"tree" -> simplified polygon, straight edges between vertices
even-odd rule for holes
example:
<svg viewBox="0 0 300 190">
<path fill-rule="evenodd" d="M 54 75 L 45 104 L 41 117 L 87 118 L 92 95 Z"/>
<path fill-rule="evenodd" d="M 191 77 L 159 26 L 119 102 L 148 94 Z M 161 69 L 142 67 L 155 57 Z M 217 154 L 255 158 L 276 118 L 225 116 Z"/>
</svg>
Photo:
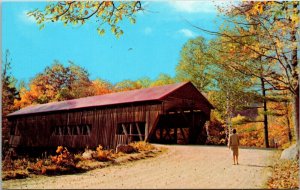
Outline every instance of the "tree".
<svg viewBox="0 0 300 190">
<path fill-rule="evenodd" d="M 218 64 L 228 69 L 234 70 L 234 71 L 244 75 L 247 77 L 251 77 L 252 81 L 254 82 L 253 85 L 258 84 L 260 85 L 261 97 L 259 101 L 263 103 L 263 117 L 265 141 L 265 146 L 269 148 L 268 127 L 268 121 L 267 96 L 266 92 L 269 85 L 267 85 L 265 80 L 269 75 L 269 69 L 273 64 L 262 61 L 260 56 L 256 58 L 251 52 L 239 44 L 228 41 L 228 38 L 220 37 L 212 42 L 211 46 L 214 51 L 218 53 L 221 58 Z M 247 39 L 246 37 L 242 40 L 250 44 L 259 42 L 258 41 L 255 37 L 256 36 L 249 36 Z M 241 34 L 234 31 L 230 31 L 230 35 L 239 35 Z M 215 54 L 210 57 L 215 58 Z M 251 57 L 255 57 L 252 60 Z M 229 33 L 228 29 L 226 32 Z"/>
<path fill-rule="evenodd" d="M 161 73 L 151 84 L 150 86 L 152 87 L 156 86 L 160 86 L 170 84 L 172 84 L 176 82 L 174 78 L 173 78 L 167 74 L 165 74 Z"/>
<path fill-rule="evenodd" d="M 62 64 L 56 61 L 50 67 L 46 67 L 43 73 L 36 74 L 36 77 L 31 80 L 29 84 L 29 91 L 24 87 L 20 89 L 20 100 L 15 101 L 15 107 L 20 108 L 33 104 L 39 104 L 57 101 L 67 100 L 77 98 L 89 96 L 93 95 L 93 91 L 91 91 L 92 82 L 89 79 L 89 73 L 83 68 L 78 66 L 71 62 L 68 67 L 63 66 Z"/>
<path fill-rule="evenodd" d="M 93 81 L 92 82 L 91 90 L 93 91 L 93 95 L 101 95 L 109 93 L 112 93 L 113 91 L 113 85 L 107 81 L 97 78 L 99 79 L 97 79 Z"/>
<path fill-rule="evenodd" d="M 2 114 L 2 134 L 3 140 L 8 139 L 9 133 L 7 122 L 6 115 L 14 111 L 15 111 L 14 104 L 15 99 L 17 99 L 19 94 L 15 86 L 16 84 L 16 79 L 12 76 L 11 71 L 11 63 L 10 54 L 9 50 L 6 50 L 5 54 L 5 58 L 3 62 L 2 76 L 1 81 L 2 79 L 2 104 L 1 108 Z"/>
<path fill-rule="evenodd" d="M 211 89 L 213 85 L 213 81 L 212 77 L 214 66 L 210 63 L 207 54 L 208 50 L 208 46 L 205 41 L 204 37 L 197 37 L 197 38 L 189 40 L 183 47 L 180 54 L 181 56 L 179 63 L 176 67 L 176 79 L 180 81 L 190 81 L 200 90 L 206 92 Z"/>
<path fill-rule="evenodd" d="M 92 20 L 98 22 L 97 30 L 99 35 L 105 35 L 105 30 L 103 24 L 107 24 L 111 28 L 111 32 L 118 37 L 123 34 L 123 30 L 118 26 L 119 22 L 125 18 L 129 19 L 131 23 L 135 23 L 135 17 L 137 12 L 142 10 L 142 6 L 140 1 L 125 2 L 119 1 L 120 2 L 114 1 L 61 1 L 57 2 L 51 2 L 42 10 L 37 9 L 32 11 L 28 12 L 28 16 L 33 16 L 36 20 L 38 25 L 40 25 L 40 29 L 43 29 L 45 27 L 45 23 L 50 22 L 56 22 L 60 21 L 66 25 L 81 25 L 85 24 L 88 20 Z"/>
<path fill-rule="evenodd" d="M 93 87 L 93 83 L 92 82 L 89 78 L 89 74 L 87 70 L 82 67 L 81 67 L 70 61 L 69 63 L 70 63 L 69 67 L 66 68 L 69 69 L 70 73 L 68 77 L 69 77 L 70 82 L 69 83 L 70 87 L 70 91 L 71 97 L 68 99 L 79 98 L 84 97 L 91 96 L 95 95 L 92 88 Z"/>
<path fill-rule="evenodd" d="M 142 88 L 146 88 L 150 87 L 150 86 L 152 82 L 152 80 L 148 77 L 143 77 L 141 78 L 136 81 Z"/>
<path fill-rule="evenodd" d="M 220 32 L 213 32 L 197 27 L 197 28 L 215 35 L 222 36 L 227 42 L 234 43 L 238 47 L 237 51 L 234 49 L 228 49 L 227 55 L 235 54 L 237 58 L 239 53 L 248 54 L 248 59 L 253 61 L 258 60 L 268 63 L 267 67 L 268 67 L 266 76 L 262 80 L 274 90 L 289 90 L 294 97 L 295 121 L 295 130 L 298 137 L 299 131 L 299 83 L 298 74 L 299 76 L 297 55 L 299 43 L 299 36 L 296 32 L 298 28 L 299 20 L 299 2 L 295 1 L 289 2 L 278 2 L 268 1 L 266 2 L 243 2 L 236 6 L 232 6 L 228 9 L 222 11 L 226 16 L 227 25 Z M 244 62 L 230 63 L 231 67 L 232 65 L 239 67 Z M 258 41 L 255 42 L 247 40 L 249 37 L 253 37 Z M 254 69 L 248 71 L 254 75 L 258 72 Z M 230 32 L 234 29 L 235 33 Z"/>
<path fill-rule="evenodd" d="M 231 120 L 234 114 L 250 106 L 254 101 L 256 93 L 249 90 L 252 86 L 251 78 L 248 77 L 231 69 L 219 69 L 219 71 L 215 70 L 214 74 L 214 78 L 216 81 L 216 90 L 212 90 L 208 93 L 208 97 L 210 101 L 216 107 L 216 111 L 220 112 L 221 119 L 226 121 L 229 131 L 232 125 Z"/>
<path fill-rule="evenodd" d="M 114 85 L 114 91 L 118 92 L 123 91 L 133 90 L 137 89 L 141 89 L 142 87 L 138 82 L 130 80 L 124 80 L 120 82 L 118 82 L 118 83 Z"/>
<path fill-rule="evenodd" d="M 275 90 L 285 90 L 287 89 L 294 95 L 295 123 L 296 136 L 299 140 L 299 80 L 298 78 L 299 72 L 297 68 L 298 66 L 297 54 L 299 43 L 299 37 L 296 33 L 299 22 L 299 10 L 298 8 L 299 2 L 293 1 L 295 2 L 268 2 L 246 3 L 242 4 L 240 9 L 233 9 L 233 14 L 237 14 L 239 15 L 244 14 L 249 24 L 253 24 L 246 30 L 246 34 L 256 36 L 260 41 L 254 45 L 245 44 L 250 48 L 250 50 L 262 59 L 274 63 L 270 70 L 269 76 L 265 78 L 266 82 Z M 241 28 L 240 24 L 238 28 Z"/>
</svg>

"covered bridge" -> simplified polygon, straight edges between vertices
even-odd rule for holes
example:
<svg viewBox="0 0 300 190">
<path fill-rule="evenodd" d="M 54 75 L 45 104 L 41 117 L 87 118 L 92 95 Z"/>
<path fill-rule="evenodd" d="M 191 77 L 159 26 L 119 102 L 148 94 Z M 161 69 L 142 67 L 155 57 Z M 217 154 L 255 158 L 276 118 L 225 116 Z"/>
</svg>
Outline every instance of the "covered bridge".
<svg viewBox="0 0 300 190">
<path fill-rule="evenodd" d="M 64 101 L 30 106 L 9 114 L 8 118 L 11 131 L 10 144 L 13 147 L 25 148 L 28 147 L 55 147 L 61 145 L 73 148 L 97 147 L 100 143 L 104 148 L 114 148 L 119 144 L 124 144 L 134 141 L 144 140 L 152 142 L 163 143 L 176 143 L 180 142 L 193 144 L 205 141 L 206 137 L 201 132 L 206 121 L 210 119 L 210 113 L 213 107 L 209 102 L 195 87 L 191 82 L 181 83 L 142 89 L 108 94 Z"/>
</svg>

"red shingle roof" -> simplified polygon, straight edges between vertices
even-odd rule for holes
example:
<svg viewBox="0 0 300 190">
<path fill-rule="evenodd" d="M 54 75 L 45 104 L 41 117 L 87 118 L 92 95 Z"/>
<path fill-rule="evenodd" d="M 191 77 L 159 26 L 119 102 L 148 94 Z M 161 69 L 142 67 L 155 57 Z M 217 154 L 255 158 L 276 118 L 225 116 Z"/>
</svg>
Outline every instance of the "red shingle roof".
<svg viewBox="0 0 300 190">
<path fill-rule="evenodd" d="M 177 89 L 189 83 L 190 82 L 183 82 L 185 83 L 180 83 L 162 86 L 147 88 L 135 90 L 128 91 L 95 96 L 88 97 L 70 100 L 37 105 L 29 106 L 17 111 L 10 114 L 7 116 L 12 116 L 28 114 L 56 111 L 69 110 L 83 108 L 92 107 L 96 107 L 112 105 L 120 104 L 141 102 L 148 101 L 162 100 L 165 96 L 171 93 Z"/>
</svg>

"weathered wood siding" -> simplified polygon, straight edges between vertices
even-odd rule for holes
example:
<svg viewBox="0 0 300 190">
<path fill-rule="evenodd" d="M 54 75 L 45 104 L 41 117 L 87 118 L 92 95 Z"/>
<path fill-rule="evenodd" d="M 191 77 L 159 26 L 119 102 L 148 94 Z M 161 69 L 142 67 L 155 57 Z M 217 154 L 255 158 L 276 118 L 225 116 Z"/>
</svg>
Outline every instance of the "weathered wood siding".
<svg viewBox="0 0 300 190">
<path fill-rule="evenodd" d="M 106 148 L 113 148 L 118 144 L 122 144 L 125 140 L 120 135 L 116 136 L 116 128 L 119 123 L 134 122 L 145 122 L 145 135 L 148 135 L 156 119 L 162 110 L 161 104 L 147 104 L 145 105 L 134 105 L 112 108 L 98 108 L 91 110 L 82 110 L 63 112 L 49 113 L 15 117 L 10 119 L 10 123 L 11 127 L 15 128 L 14 134 L 11 139 L 11 144 L 15 144 L 15 146 L 32 147 L 53 147 L 61 145 L 69 147 L 83 148 L 87 146 L 91 147 L 95 147 L 100 144 Z M 68 126 L 85 125 L 87 124 L 91 126 L 90 135 L 53 135 L 53 128 L 59 126 Z"/>
<path fill-rule="evenodd" d="M 95 147 L 100 144 L 105 148 L 114 148 L 119 144 L 125 144 L 133 140 L 151 140 L 151 138 L 158 130 L 161 134 L 158 140 L 167 140 L 167 138 L 173 138 L 177 143 L 177 131 L 182 131 L 182 128 L 188 128 L 189 132 L 186 141 L 191 143 L 195 143 L 200 134 L 204 124 L 210 117 L 210 112 L 213 107 L 201 93 L 194 87 L 192 83 L 187 83 L 167 93 L 162 93 L 159 99 L 152 100 L 144 94 L 138 94 L 137 97 L 144 97 L 145 100 L 140 98 L 138 103 L 134 96 L 131 102 L 109 105 L 111 104 L 102 105 L 102 107 L 89 107 L 73 108 L 71 105 L 70 110 L 58 111 L 61 107 L 56 104 L 50 104 L 43 106 L 52 111 L 41 113 L 34 112 L 30 113 L 25 111 L 20 114 L 12 115 L 8 118 L 10 127 L 13 133 L 10 139 L 10 144 L 15 147 L 54 147 L 62 145 L 67 147 L 76 148 Z M 85 106 L 86 100 L 75 100 L 69 104 L 83 103 Z M 164 137 L 161 130 L 168 130 Z M 119 96 L 121 102 L 126 100 Z M 63 102 L 62 105 L 68 105 L 68 102 Z M 171 112 L 176 115 L 170 116 Z M 54 105 L 58 107 L 50 107 Z"/>
<path fill-rule="evenodd" d="M 208 101 L 204 101 L 205 99 L 202 94 L 198 92 L 198 91 L 192 84 L 188 84 L 175 91 L 170 94 L 165 98 L 163 107 L 164 111 L 164 112 L 178 110 L 178 109 L 187 110 L 200 110 L 204 112 L 208 120 L 210 119 L 210 115 L 212 107 Z"/>
</svg>

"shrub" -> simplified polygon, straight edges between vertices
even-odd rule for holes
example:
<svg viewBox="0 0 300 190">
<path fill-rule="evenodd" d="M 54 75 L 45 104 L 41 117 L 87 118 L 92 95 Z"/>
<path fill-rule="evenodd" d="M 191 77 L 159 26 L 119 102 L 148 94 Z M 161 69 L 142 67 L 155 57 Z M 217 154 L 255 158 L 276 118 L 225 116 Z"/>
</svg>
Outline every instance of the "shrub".
<svg viewBox="0 0 300 190">
<path fill-rule="evenodd" d="M 232 118 L 231 120 L 233 125 L 237 125 L 244 124 L 247 120 L 248 119 L 244 116 L 241 116 L 239 113 L 237 116 Z"/>
<path fill-rule="evenodd" d="M 130 143 L 130 147 L 131 145 L 135 150 L 142 151 L 150 151 L 155 149 L 155 147 L 151 144 L 148 143 L 144 141 L 140 141 L 136 142 Z"/>
<path fill-rule="evenodd" d="M 136 150 L 133 146 L 129 145 L 126 145 L 120 144 L 116 147 L 116 151 L 117 153 L 122 152 L 128 154 L 136 152 Z"/>
<path fill-rule="evenodd" d="M 74 154 L 74 160 L 75 162 L 79 162 L 79 161 L 83 160 L 83 156 L 80 154 Z"/>
<path fill-rule="evenodd" d="M 103 148 L 100 144 L 96 149 L 96 156 L 95 158 L 100 161 L 107 161 L 111 160 L 110 157 L 110 151 L 106 150 L 103 150 Z"/>
<path fill-rule="evenodd" d="M 96 152 L 89 149 L 85 149 L 85 151 L 82 155 L 82 158 L 86 160 L 91 160 L 92 159 L 94 154 L 96 154 L 94 153 Z"/>
<path fill-rule="evenodd" d="M 66 147 L 58 146 L 57 150 L 56 151 L 57 155 L 53 156 L 50 156 L 49 159 L 39 160 L 35 163 L 29 165 L 27 169 L 29 173 L 30 172 L 36 174 L 45 174 L 49 175 L 67 173 L 73 173 L 77 170 L 75 161 L 74 156 L 68 151 Z"/>
</svg>

